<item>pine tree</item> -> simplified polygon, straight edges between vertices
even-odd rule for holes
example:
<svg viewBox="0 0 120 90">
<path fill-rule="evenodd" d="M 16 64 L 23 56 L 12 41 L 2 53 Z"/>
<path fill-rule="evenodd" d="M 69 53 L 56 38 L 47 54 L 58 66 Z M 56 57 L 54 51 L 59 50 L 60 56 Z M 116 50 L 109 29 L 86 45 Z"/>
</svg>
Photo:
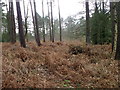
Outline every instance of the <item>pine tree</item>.
<svg viewBox="0 0 120 90">
<path fill-rule="evenodd" d="M 12 43 L 15 43 L 16 41 L 16 35 L 15 22 L 14 11 L 13 4 L 13 0 L 11 0 L 9 3 L 9 25 L 10 35 L 10 39 Z"/>
<path fill-rule="evenodd" d="M 27 24 L 28 20 L 28 7 L 27 5 L 27 10 L 26 12 L 25 1 L 23 0 L 23 4 L 24 12 L 24 22 L 25 32 L 25 36 L 27 43 L 28 41 L 28 35 L 27 37 L 28 31 L 28 22 Z"/>
<path fill-rule="evenodd" d="M 0 40 L 2 40 L 2 36 L 1 38 L 2 34 L 1 36 L 2 31 L 1 33 L 2 29 L 1 31 L 2 25 L 2 4 L 1 0 L 0 1 Z"/>
<path fill-rule="evenodd" d="M 95 12 L 94 12 L 92 17 L 91 20 L 91 40 L 93 44 L 100 44 L 111 43 L 111 33 L 112 35 L 110 28 L 111 30 L 109 15 L 110 17 L 109 13 L 106 12 L 108 11 L 106 11 L 104 6 L 103 9 L 99 9 L 99 7 L 96 1 L 95 3 Z"/>
<path fill-rule="evenodd" d="M 48 12 L 48 19 L 49 29 L 50 37 L 50 41 L 52 41 L 52 37 L 51 30 L 51 22 L 50 18 L 51 20 L 50 15 L 49 4 L 48 0 L 47 0 Z"/>
<path fill-rule="evenodd" d="M 43 42 L 45 42 L 45 28 L 44 15 L 44 4 L 43 0 L 42 1 L 42 8 L 43 20 Z"/>
<path fill-rule="evenodd" d="M 22 18 L 20 6 L 20 2 L 17 0 L 16 0 L 16 4 L 17 12 L 18 22 L 19 32 L 19 36 L 21 47 L 27 48 L 26 47 L 26 45 L 25 40 L 23 27 Z"/>
<path fill-rule="evenodd" d="M 115 58 L 116 60 L 120 60 L 120 2 L 117 2 L 117 11 L 116 9 L 117 13 L 117 32 L 118 30 L 117 35 L 117 42 L 116 51 Z"/>
<path fill-rule="evenodd" d="M 34 17 L 32 4 L 31 0 L 29 0 L 30 4 L 32 17 L 33 21 L 34 33 L 36 32 L 35 22 L 35 18 Z M 36 33 L 35 35 L 35 41 L 36 39 Z"/>
<path fill-rule="evenodd" d="M 59 18 L 59 22 L 60 34 L 60 41 L 62 41 L 62 32 L 61 19 L 61 15 L 60 11 L 59 0 L 58 1 L 58 10 Z"/>
<path fill-rule="evenodd" d="M 34 1 L 34 7 L 35 19 L 34 18 L 35 22 L 35 28 L 36 26 L 35 30 L 35 34 L 37 45 L 40 46 L 41 45 L 39 32 L 38 27 L 37 15 L 36 8 L 36 4 L 35 0 Z"/>
<path fill-rule="evenodd" d="M 110 8 L 111 20 L 111 25 L 112 37 L 112 52 L 114 50 L 114 46 L 115 34 L 115 2 L 110 2 Z"/>
<path fill-rule="evenodd" d="M 54 31 L 53 18 L 53 4 L 52 0 L 50 1 L 51 9 L 51 27 L 52 29 L 51 34 L 52 38 L 52 42 L 54 42 Z"/>
<path fill-rule="evenodd" d="M 90 19 L 89 12 L 89 3 L 90 2 L 86 1 L 86 43 L 88 43 L 89 45 L 90 41 L 90 24 L 89 21 L 90 23 L 89 17 Z"/>
</svg>

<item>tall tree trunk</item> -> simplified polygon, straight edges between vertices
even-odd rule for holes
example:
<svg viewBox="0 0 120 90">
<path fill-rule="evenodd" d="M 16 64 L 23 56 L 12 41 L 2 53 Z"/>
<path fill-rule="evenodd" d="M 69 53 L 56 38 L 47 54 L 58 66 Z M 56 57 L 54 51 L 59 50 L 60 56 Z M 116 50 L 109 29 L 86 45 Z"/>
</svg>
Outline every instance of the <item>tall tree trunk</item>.
<svg viewBox="0 0 120 90">
<path fill-rule="evenodd" d="M 10 28 L 10 33 L 11 43 L 15 43 L 16 41 L 16 35 L 15 26 L 15 22 L 14 11 L 13 4 L 13 0 L 10 0 L 9 3 L 9 26 L 10 24 L 9 28 L 10 26 L 9 30 Z"/>
<path fill-rule="evenodd" d="M 17 11 L 18 23 L 19 31 L 19 35 L 21 47 L 27 48 L 26 47 L 26 45 L 25 40 L 23 27 L 22 18 L 20 6 L 20 2 L 17 0 L 16 1 L 16 5 Z"/>
<path fill-rule="evenodd" d="M 58 1 L 58 10 L 59 18 L 59 22 L 60 34 L 60 41 L 62 41 L 62 32 L 61 19 L 61 15 L 60 11 L 59 0 Z"/>
<path fill-rule="evenodd" d="M 0 1 L 0 40 L 2 40 L 2 34 L 1 36 L 2 33 L 2 29 L 1 31 L 2 27 L 2 4 L 1 0 Z M 2 56 L 2 42 L 0 45 L 0 63 L 2 64 L 2 59 L 3 61 Z M 2 88 L 2 74 L 0 74 L 0 88 Z M 0 66 L 0 70 L 2 73 L 2 66 L 1 64 Z"/>
<path fill-rule="evenodd" d="M 44 5 L 43 0 L 42 1 L 42 8 L 43 20 L 43 42 L 45 42 L 45 29 L 44 16 Z"/>
<path fill-rule="evenodd" d="M 9 43 L 11 41 L 11 37 L 10 28 L 10 12 L 6 4 L 7 17 L 6 15 L 7 20 L 7 24 L 6 28 L 7 26 L 9 40 L 8 39 Z M 8 5 L 9 7 L 10 9 L 10 5 Z M 7 1 L 6 2 L 7 4 Z M 9 4 L 10 4 L 10 3 L 9 2 Z"/>
<path fill-rule="evenodd" d="M 36 28 L 35 33 L 37 45 L 40 46 L 41 45 L 40 40 L 39 30 L 38 26 L 37 15 L 36 8 L 36 4 L 35 0 L 34 1 L 34 8 L 35 18 L 35 22 Z"/>
<path fill-rule="evenodd" d="M 13 0 L 11 0 L 10 5 L 10 19 L 9 17 L 10 21 L 10 25 L 11 29 L 10 27 L 11 37 L 11 42 L 14 43 L 16 42 L 16 33 L 15 22 L 14 11 L 13 4 Z"/>
<path fill-rule="evenodd" d="M 111 20 L 111 25 L 112 37 L 112 52 L 114 50 L 114 46 L 115 34 L 115 13 L 114 2 L 110 2 L 110 8 Z"/>
<path fill-rule="evenodd" d="M 100 11 L 102 11 L 102 2 L 100 0 Z"/>
<path fill-rule="evenodd" d="M 115 58 L 116 60 L 120 60 L 120 1 L 118 2 L 117 3 L 117 11 L 116 9 L 117 13 L 117 31 L 118 29 L 117 36 L 117 42 L 116 46 L 117 44 L 116 49 Z"/>
<path fill-rule="evenodd" d="M 51 28 L 51 22 L 50 18 L 51 20 L 50 16 L 49 5 L 49 4 L 48 0 L 47 0 L 48 10 L 48 16 L 49 22 L 48 20 L 49 25 L 50 35 L 50 41 L 52 41 Z"/>
<path fill-rule="evenodd" d="M 2 4 L 1 0 L 0 1 L 0 33 L 3 33 L 1 32 L 2 30 L 1 31 L 2 26 Z M 1 35 L 0 38 L 2 38 Z"/>
<path fill-rule="evenodd" d="M 8 15 L 7 20 L 8 18 L 8 27 L 9 31 L 10 41 L 12 44 L 12 31 L 11 18 L 11 4 L 10 0 L 9 1 L 9 8 Z"/>
<path fill-rule="evenodd" d="M 103 13 L 105 13 L 105 4 L 104 0 L 102 1 L 102 5 Z"/>
<path fill-rule="evenodd" d="M 90 19 L 89 12 L 89 2 L 87 0 L 86 5 L 86 43 L 89 44 L 90 42 L 90 24 L 89 21 L 90 23 L 89 17 Z"/>
<path fill-rule="evenodd" d="M 51 26 L 52 30 L 52 42 L 54 42 L 54 32 L 53 19 L 53 11 L 52 7 L 53 9 L 52 1 L 50 2 L 51 8 L 51 24 L 52 28 Z"/>
<path fill-rule="evenodd" d="M 40 45 L 38 41 L 37 43 L 37 39 L 36 26 L 35 17 L 34 16 L 32 4 L 31 0 L 29 0 L 31 9 L 32 16 L 33 20 L 33 24 L 35 37 L 36 42 L 39 47 L 41 44 L 40 42 Z M 34 2 L 35 2 L 35 1 L 34 0 Z M 40 41 L 40 40 L 39 39 L 39 41 Z"/>
<path fill-rule="evenodd" d="M 99 12 L 98 9 L 97 1 L 95 0 L 95 13 L 98 13 Z"/>
<path fill-rule="evenodd" d="M 28 17 L 28 5 L 27 7 L 27 11 L 26 13 L 25 6 L 25 1 L 23 0 L 23 4 L 24 12 L 24 20 L 25 18 L 24 22 L 25 32 L 25 37 L 27 42 L 28 42 L 28 38 L 27 33 L 28 35 L 28 27 L 27 23 Z"/>
<path fill-rule="evenodd" d="M 32 17 L 33 21 L 33 24 L 35 36 L 35 41 L 36 39 L 36 31 L 35 18 L 34 17 L 32 4 L 31 0 L 29 0 L 30 4 Z"/>
</svg>

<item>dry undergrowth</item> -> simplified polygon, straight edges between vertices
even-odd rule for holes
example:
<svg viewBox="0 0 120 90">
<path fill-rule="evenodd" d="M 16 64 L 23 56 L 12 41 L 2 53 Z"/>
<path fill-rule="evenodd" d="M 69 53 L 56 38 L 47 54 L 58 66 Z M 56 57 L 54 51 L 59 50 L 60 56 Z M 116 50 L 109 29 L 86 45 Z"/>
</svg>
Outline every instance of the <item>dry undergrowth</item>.
<svg viewBox="0 0 120 90">
<path fill-rule="evenodd" d="M 27 43 L 27 48 L 21 48 L 18 43 L 14 44 L 14 45 L 7 43 L 3 43 L 3 54 L 2 52 L 3 62 L 2 66 L 3 72 L 3 88 L 60 88 L 64 87 L 75 88 L 117 88 L 118 86 L 118 61 L 115 61 L 111 53 L 110 45 L 102 45 L 104 46 L 98 45 L 95 46 L 91 45 L 87 46 L 81 43 L 77 43 L 73 42 L 76 44 L 61 42 L 63 43 L 58 42 L 54 43 L 46 42 L 48 43 L 43 43 L 41 47 L 37 47 L 36 43 L 32 42 L 28 42 L 30 43 Z M 76 55 L 69 53 L 69 48 L 71 45 L 74 46 L 78 45 L 78 46 L 82 47 L 82 53 L 80 53 Z"/>
</svg>

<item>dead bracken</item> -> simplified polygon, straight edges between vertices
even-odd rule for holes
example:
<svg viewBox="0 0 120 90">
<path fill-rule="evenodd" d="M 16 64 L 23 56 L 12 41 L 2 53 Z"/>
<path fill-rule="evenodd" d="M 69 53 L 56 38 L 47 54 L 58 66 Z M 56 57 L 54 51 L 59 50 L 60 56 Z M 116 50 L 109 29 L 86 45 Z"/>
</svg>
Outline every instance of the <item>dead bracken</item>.
<svg viewBox="0 0 120 90">
<path fill-rule="evenodd" d="M 39 47 L 35 47 L 35 43 L 33 42 L 29 42 L 31 43 L 27 43 L 29 47 L 27 48 L 21 48 L 19 44 L 17 42 L 15 45 L 6 43 L 3 43 L 2 48 L 3 46 L 3 55 L 2 53 L 3 61 L 2 67 L 3 71 L 3 74 L 2 72 L 3 78 L 2 87 L 5 88 L 58 88 L 56 87 L 63 88 L 92 88 L 117 88 L 118 86 L 118 61 L 113 59 L 112 60 L 110 56 L 111 52 L 110 45 L 92 45 L 89 47 L 81 43 L 72 43 L 73 46 L 70 48 L 71 43 L 67 42 L 67 43 L 63 42 L 61 43 L 57 42 L 53 43 L 48 42 L 41 44 L 43 45 Z M 71 53 L 68 53 L 70 49 Z M 22 59 L 26 60 L 24 61 L 24 63 Z M 14 47 L 14 50 L 10 50 L 13 49 Z"/>
<path fill-rule="evenodd" d="M 83 52 L 83 50 L 81 46 L 77 46 L 71 45 L 69 47 L 69 53 L 71 54 L 75 54 L 75 55 L 79 54 Z"/>
</svg>

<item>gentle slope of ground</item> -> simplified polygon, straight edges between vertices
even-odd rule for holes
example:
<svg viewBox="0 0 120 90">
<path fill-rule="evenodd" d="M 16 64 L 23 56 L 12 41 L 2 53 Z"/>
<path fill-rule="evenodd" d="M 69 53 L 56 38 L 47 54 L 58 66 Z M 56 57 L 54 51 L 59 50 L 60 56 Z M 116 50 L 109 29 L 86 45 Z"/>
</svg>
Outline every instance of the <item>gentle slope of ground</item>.
<svg viewBox="0 0 120 90">
<path fill-rule="evenodd" d="M 77 43 L 73 44 L 72 42 L 70 43 L 61 42 L 49 43 L 51 42 L 43 43 L 41 47 L 37 47 L 36 43 L 30 42 L 27 44 L 27 48 L 21 48 L 18 43 L 14 44 L 14 45 L 7 43 L 3 43 L 3 51 L 2 55 L 3 61 L 2 67 L 3 71 L 3 88 L 61 88 L 65 87 L 76 88 L 105 88 L 117 88 L 118 86 L 118 61 L 114 60 L 112 55 L 111 52 L 110 45 L 102 45 L 104 46 L 99 45 L 93 46 L 94 45 L 86 46 L 85 44 Z M 70 46 L 77 46 L 75 45 L 82 47 L 82 52 L 78 54 L 75 55 L 70 53 Z"/>
</svg>

